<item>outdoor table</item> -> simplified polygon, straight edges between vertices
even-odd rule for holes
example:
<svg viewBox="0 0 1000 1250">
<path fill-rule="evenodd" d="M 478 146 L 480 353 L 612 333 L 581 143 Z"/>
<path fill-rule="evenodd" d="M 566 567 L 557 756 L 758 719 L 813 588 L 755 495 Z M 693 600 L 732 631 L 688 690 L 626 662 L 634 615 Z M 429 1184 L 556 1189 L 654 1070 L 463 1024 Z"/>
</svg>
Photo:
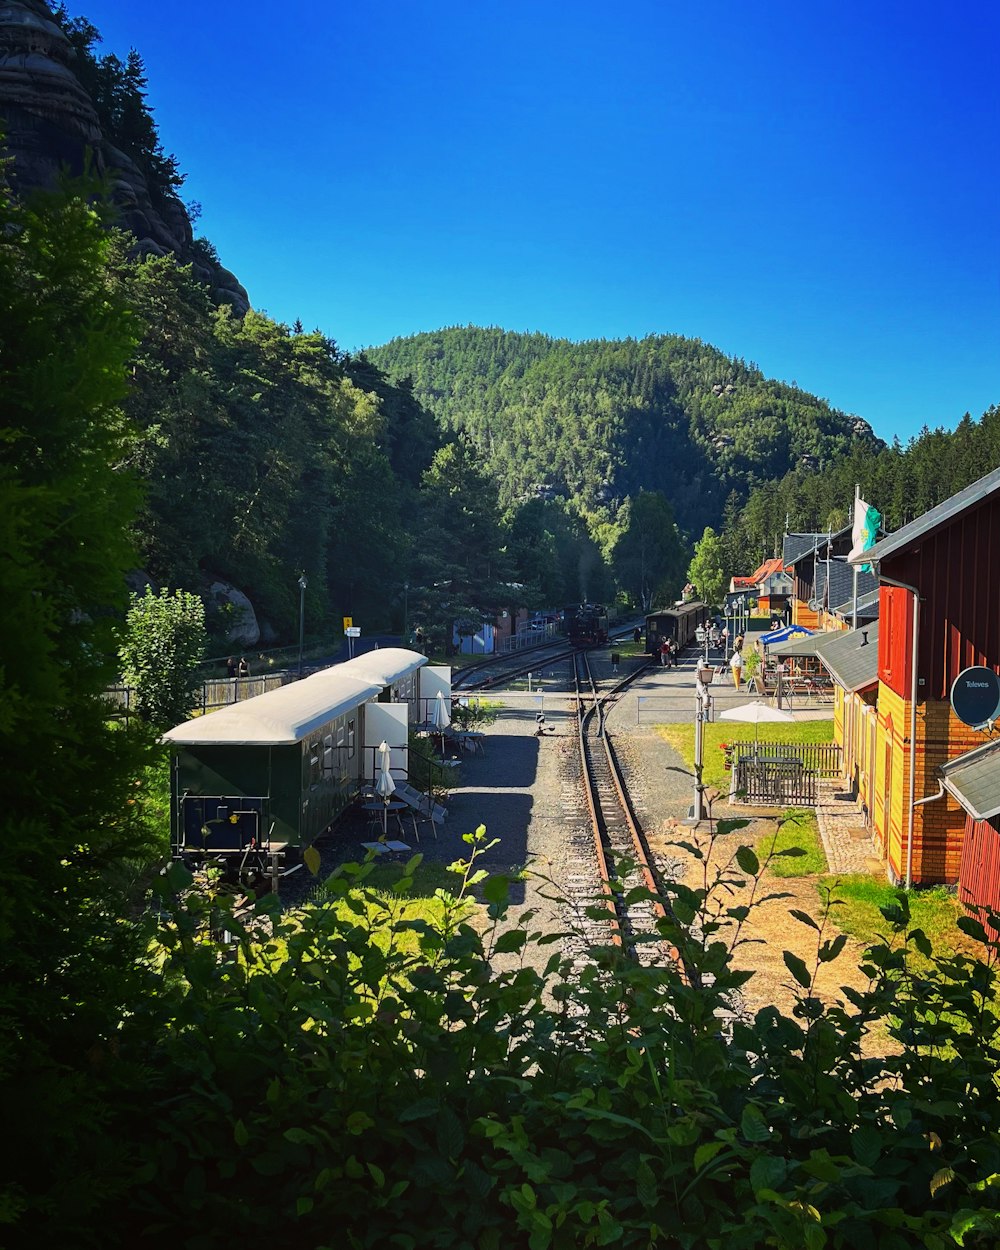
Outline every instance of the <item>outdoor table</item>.
<svg viewBox="0 0 1000 1250">
<path fill-rule="evenodd" d="M 402 812 L 410 812 L 413 822 L 414 835 L 419 843 L 419 833 L 417 829 L 416 818 L 408 804 L 400 800 L 392 799 L 387 803 L 383 799 L 375 798 L 362 803 L 362 810 L 369 814 L 369 828 L 373 825 L 380 825 L 385 830 L 389 816 L 393 817 L 400 832 L 403 833 Z"/>
</svg>

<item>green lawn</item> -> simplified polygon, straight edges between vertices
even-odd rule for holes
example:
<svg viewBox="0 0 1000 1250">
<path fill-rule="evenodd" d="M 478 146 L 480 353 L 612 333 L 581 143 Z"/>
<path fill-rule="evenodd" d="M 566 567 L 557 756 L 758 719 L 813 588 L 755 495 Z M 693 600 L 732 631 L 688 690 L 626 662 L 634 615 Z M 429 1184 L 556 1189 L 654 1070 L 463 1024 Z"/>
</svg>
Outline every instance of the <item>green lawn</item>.
<svg viewBox="0 0 1000 1250">
<path fill-rule="evenodd" d="M 843 877 L 825 876 L 816 883 L 821 899 L 825 899 L 827 889 L 834 887 L 834 897 L 845 905 L 832 908 L 831 919 L 838 928 L 866 944 L 891 934 L 893 928 L 878 909 L 896 902 L 897 889 L 885 881 L 866 875 L 854 875 Z M 936 953 L 945 954 L 961 951 L 978 956 L 982 954 L 981 947 L 957 928 L 957 919 L 964 914 L 954 893 L 943 887 L 911 890 L 909 896 L 910 928 L 921 928 L 931 941 Z M 918 964 L 921 957 L 914 951 Z"/>
<path fill-rule="evenodd" d="M 833 722 L 828 720 L 764 724 L 757 726 L 735 722 L 716 722 L 704 725 L 704 783 L 711 788 L 727 793 L 729 788 L 729 775 L 724 766 L 723 743 L 752 742 L 756 739 L 761 742 L 798 743 L 829 742 L 833 740 Z M 662 724 L 656 726 L 656 731 L 680 753 L 689 768 L 694 767 L 694 724 Z"/>
<path fill-rule="evenodd" d="M 821 841 L 815 813 L 810 809 L 788 809 L 774 833 L 765 833 L 758 839 L 757 854 L 762 859 L 773 852 L 797 848 L 805 853 L 800 855 L 776 857 L 769 863 L 769 869 L 773 875 L 782 878 L 801 877 L 825 873 L 828 867 Z"/>
</svg>

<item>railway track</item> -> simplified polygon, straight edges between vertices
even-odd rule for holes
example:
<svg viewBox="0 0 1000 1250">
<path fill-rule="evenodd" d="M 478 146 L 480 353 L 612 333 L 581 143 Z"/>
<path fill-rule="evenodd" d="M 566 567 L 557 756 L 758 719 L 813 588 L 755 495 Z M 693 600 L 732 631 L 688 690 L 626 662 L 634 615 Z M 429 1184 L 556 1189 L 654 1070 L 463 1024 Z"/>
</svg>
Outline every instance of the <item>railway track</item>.
<svg viewBox="0 0 1000 1250">
<path fill-rule="evenodd" d="M 567 942 L 567 952 L 573 960 L 582 959 L 587 945 L 614 945 L 630 958 L 646 965 L 679 961 L 678 951 L 660 937 L 656 925 L 667 916 L 659 871 L 629 797 L 627 784 L 605 725 L 605 710 L 648 666 L 638 667 L 604 693 L 599 691 L 586 653 L 576 654 L 574 676 L 577 703 L 580 762 L 590 830 L 579 829 L 570 842 L 576 855 L 566 882 L 576 920 L 576 936 Z M 596 897 L 603 901 L 603 917 L 579 905 L 579 899 L 591 904 Z M 631 898 L 640 888 L 658 897 Z"/>
<path fill-rule="evenodd" d="M 569 659 L 580 653 L 580 648 L 569 645 L 564 638 L 531 648 L 530 656 L 524 652 L 514 653 L 504 656 L 493 656 L 459 670 L 453 678 L 452 689 L 458 692 L 470 692 L 487 689 L 536 671 L 543 664 L 553 664 Z M 631 636 L 634 626 L 620 627 L 610 635 L 609 642 L 622 641 Z"/>
</svg>

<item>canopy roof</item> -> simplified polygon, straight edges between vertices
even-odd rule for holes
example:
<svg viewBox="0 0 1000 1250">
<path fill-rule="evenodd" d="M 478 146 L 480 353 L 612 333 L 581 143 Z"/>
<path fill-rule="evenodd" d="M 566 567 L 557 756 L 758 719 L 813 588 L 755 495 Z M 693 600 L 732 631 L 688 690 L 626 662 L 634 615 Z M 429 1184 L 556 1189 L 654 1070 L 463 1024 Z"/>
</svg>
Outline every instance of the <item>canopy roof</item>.
<svg viewBox="0 0 1000 1250">
<path fill-rule="evenodd" d="M 763 645 L 768 645 L 785 642 L 794 637 L 801 636 L 812 636 L 815 631 L 799 625 L 789 625 L 778 629 L 762 634 L 759 640 Z"/>
<path fill-rule="evenodd" d="M 381 692 L 383 684 L 344 674 L 345 665 L 336 665 L 304 679 L 187 721 L 165 733 L 164 740 L 177 745 L 247 745 L 270 746 L 295 744 L 324 724 L 374 698 Z"/>
<path fill-rule="evenodd" d="M 941 766 L 940 771 L 945 789 L 953 795 L 967 812 L 976 820 L 989 820 L 1000 814 L 1000 740 L 996 740 L 970 751 Z"/>
<path fill-rule="evenodd" d="M 820 660 L 840 686 L 852 693 L 876 684 L 878 680 L 878 622 L 851 631 L 836 631 L 829 635 L 830 640 L 819 653 Z"/>
</svg>

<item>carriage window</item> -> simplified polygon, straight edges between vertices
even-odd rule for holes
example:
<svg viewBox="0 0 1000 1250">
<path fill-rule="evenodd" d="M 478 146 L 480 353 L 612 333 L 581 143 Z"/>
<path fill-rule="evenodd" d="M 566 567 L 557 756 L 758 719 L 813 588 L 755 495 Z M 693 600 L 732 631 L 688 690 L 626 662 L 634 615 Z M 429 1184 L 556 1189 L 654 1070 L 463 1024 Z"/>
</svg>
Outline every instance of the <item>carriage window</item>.
<svg viewBox="0 0 1000 1250">
<path fill-rule="evenodd" d="M 355 756 L 355 718 L 350 718 L 347 723 L 347 757 L 352 760 Z"/>
</svg>

